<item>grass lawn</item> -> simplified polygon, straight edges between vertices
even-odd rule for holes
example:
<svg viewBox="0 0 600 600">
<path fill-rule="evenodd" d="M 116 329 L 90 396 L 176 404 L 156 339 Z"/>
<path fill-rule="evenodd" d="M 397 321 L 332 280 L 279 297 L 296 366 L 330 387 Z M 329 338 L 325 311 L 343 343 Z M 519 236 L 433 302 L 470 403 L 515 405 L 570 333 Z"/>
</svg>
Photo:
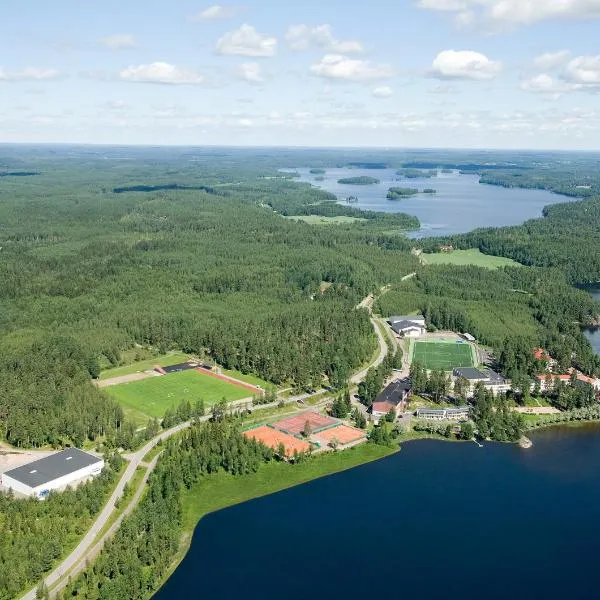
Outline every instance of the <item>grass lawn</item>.
<svg viewBox="0 0 600 600">
<path fill-rule="evenodd" d="M 396 451 L 397 447 L 385 447 L 367 443 L 347 450 L 316 455 L 306 462 L 296 465 L 279 462 L 273 462 L 263 465 L 257 473 L 240 476 L 235 476 L 222 472 L 202 478 L 191 490 L 183 492 L 183 512 L 184 528 L 189 534 L 200 518 L 209 513 L 247 500 L 273 493 L 330 474 L 348 469 L 358 465 L 382 458 Z"/>
<path fill-rule="evenodd" d="M 168 366 L 186 362 L 191 356 L 180 352 L 174 352 L 169 354 L 137 362 L 132 364 L 105 370 L 101 372 L 99 379 L 103 380 L 124 375 L 140 372 L 151 369 L 156 365 L 163 366 Z"/>
<path fill-rule="evenodd" d="M 347 224 L 367 220 L 361 218 L 345 216 L 328 217 L 317 215 L 300 215 L 296 216 L 284 217 L 286 218 L 298 221 L 302 221 L 309 224 L 318 225 L 343 224 Z"/>
<path fill-rule="evenodd" d="M 487 255 L 480 252 L 479 249 L 469 249 L 467 250 L 457 250 L 447 253 L 434 253 L 430 254 L 426 253 L 421 254 L 421 258 L 424 263 L 434 265 L 440 264 L 461 265 L 470 265 L 493 269 L 506 266 L 522 266 L 518 263 L 508 258 Z"/>
<path fill-rule="evenodd" d="M 247 383 L 253 385 L 262 387 L 264 389 L 277 388 L 274 384 L 268 382 L 262 379 L 257 376 L 249 374 L 244 374 L 239 371 L 235 370 L 227 369 L 221 367 L 221 371 L 223 374 Z"/>
<path fill-rule="evenodd" d="M 471 345 L 465 342 L 461 343 L 451 342 L 432 342 L 418 341 L 414 343 L 414 349 L 412 358 L 412 362 L 419 362 L 423 364 L 426 369 L 438 369 L 451 370 L 457 367 L 470 367 L 474 366 L 474 360 Z"/>
<path fill-rule="evenodd" d="M 237 400 L 251 396 L 250 391 L 217 379 L 194 370 L 189 370 L 109 387 L 104 390 L 116 399 L 126 412 L 133 411 L 130 415 L 134 419 L 139 412 L 145 416 L 144 422 L 150 417 L 161 418 L 168 407 L 176 407 L 182 400 L 188 400 L 192 403 L 198 400 L 203 399 L 207 408 L 225 398 L 228 401 Z"/>
</svg>

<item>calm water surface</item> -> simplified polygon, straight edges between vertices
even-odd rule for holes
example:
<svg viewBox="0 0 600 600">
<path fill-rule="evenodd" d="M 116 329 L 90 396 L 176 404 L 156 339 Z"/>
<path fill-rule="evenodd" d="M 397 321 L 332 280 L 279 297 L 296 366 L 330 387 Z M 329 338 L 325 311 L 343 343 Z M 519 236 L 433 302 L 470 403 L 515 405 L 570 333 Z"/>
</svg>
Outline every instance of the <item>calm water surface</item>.
<svg viewBox="0 0 600 600">
<path fill-rule="evenodd" d="M 600 327 L 584 327 L 583 330 L 585 336 L 590 342 L 596 353 L 596 354 L 600 355 Z M 594 299 L 600 301 L 600 285 L 595 285 L 593 286 L 586 286 L 584 289 L 590 293 Z"/>
<path fill-rule="evenodd" d="M 587 426 L 580 428 L 552 428 L 533 434 L 534 448 L 524 451 L 513 445 L 487 444 L 482 449 L 474 445 L 428 441 L 405 444 L 401 452 L 392 457 L 209 515 L 198 524 L 189 553 L 162 590 L 154 597 L 159 600 L 189 599 L 232 600 L 276 600 L 396 598 L 485 600 L 515 598 L 556 600 L 599 598 L 597 555 L 600 532 L 600 427 Z"/>
<path fill-rule="evenodd" d="M 422 179 L 403 179 L 399 181 L 395 169 L 373 170 L 340 168 L 327 170 L 323 181 L 318 182 L 308 168 L 295 169 L 300 175 L 299 181 L 309 182 L 334 194 L 343 202 L 350 196 L 358 196 L 359 202 L 352 205 L 359 208 L 384 212 L 404 212 L 418 217 L 423 228 L 412 237 L 427 237 L 469 232 L 475 228 L 521 224 L 528 219 L 541 216 L 543 207 L 550 204 L 570 201 L 567 197 L 556 195 L 544 190 L 508 189 L 500 187 L 480 184 L 478 175 L 460 175 L 457 171 L 450 174 L 439 173 L 438 177 Z M 421 194 L 397 201 L 386 200 L 387 191 L 391 186 L 436 189 L 436 195 Z M 338 179 L 363 175 L 379 178 L 382 183 L 368 186 L 337 184 Z"/>
</svg>

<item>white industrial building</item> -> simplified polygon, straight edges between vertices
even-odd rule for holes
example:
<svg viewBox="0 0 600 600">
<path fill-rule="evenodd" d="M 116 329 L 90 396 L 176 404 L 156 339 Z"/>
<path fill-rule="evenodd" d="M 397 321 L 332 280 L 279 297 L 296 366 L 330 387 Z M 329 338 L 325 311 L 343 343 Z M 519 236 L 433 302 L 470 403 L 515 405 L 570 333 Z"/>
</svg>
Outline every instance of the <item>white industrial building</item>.
<svg viewBox="0 0 600 600">
<path fill-rule="evenodd" d="M 104 466 L 104 460 L 76 448 L 71 448 L 8 471 L 1 476 L 1 484 L 4 489 L 11 489 L 15 492 L 28 496 L 42 499 L 46 497 L 50 491 L 62 489 L 68 486 L 88 478 L 96 476 L 101 472 Z"/>
</svg>

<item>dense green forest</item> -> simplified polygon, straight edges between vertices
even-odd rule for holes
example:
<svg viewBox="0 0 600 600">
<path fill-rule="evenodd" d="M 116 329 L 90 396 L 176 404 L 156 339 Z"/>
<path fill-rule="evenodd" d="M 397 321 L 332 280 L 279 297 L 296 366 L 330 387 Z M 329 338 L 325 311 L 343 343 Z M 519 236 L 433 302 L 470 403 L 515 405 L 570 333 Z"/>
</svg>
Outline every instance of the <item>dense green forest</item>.
<svg viewBox="0 0 600 600">
<path fill-rule="evenodd" d="M 18 500 L 10 495 L 0 494 L 0 599 L 5 600 L 13 599 L 28 588 L 34 587 L 41 577 L 51 569 L 57 559 L 75 542 L 81 537 L 104 505 L 113 486 L 122 461 L 119 455 L 113 455 L 107 459 L 107 465 L 100 476 L 87 484 L 61 493 L 51 493 L 45 501 L 41 502 L 36 499 Z"/>
<path fill-rule="evenodd" d="M 356 227 L 319 228 L 283 219 L 279 214 L 335 214 L 336 207 L 354 215 L 355 208 L 334 204 L 328 194 L 281 177 L 277 156 L 266 167 L 260 154 L 249 157 L 246 151 L 207 154 L 190 150 L 68 149 L 22 147 L 0 152 L 0 168 L 40 171 L 37 177 L 3 178 L 0 187 L 0 279 L 0 432 L 9 442 L 21 446 L 72 443 L 103 437 L 114 439 L 124 424 L 121 410 L 89 381 L 104 367 L 120 363 L 122 352 L 137 344 L 208 354 L 224 366 L 255 373 L 275 383 L 288 382 L 303 390 L 321 385 L 324 377 L 341 382 L 371 355 L 376 343 L 366 312 L 353 310 L 360 300 L 383 282 L 394 281 L 417 268 L 417 260 L 409 254 L 410 242 L 397 233 L 406 226 L 419 226 L 415 218 L 358 211 L 365 221 Z"/>
</svg>

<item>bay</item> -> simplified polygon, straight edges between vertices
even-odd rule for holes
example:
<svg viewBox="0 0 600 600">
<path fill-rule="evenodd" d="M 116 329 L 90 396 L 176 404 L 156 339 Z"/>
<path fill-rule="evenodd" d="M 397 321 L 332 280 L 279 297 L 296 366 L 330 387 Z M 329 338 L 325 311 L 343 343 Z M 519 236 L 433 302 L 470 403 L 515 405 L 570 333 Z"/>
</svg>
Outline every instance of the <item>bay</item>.
<svg viewBox="0 0 600 600">
<path fill-rule="evenodd" d="M 524 598 L 569 599 L 597 598 L 596 552 L 600 529 L 600 427 L 593 425 L 576 428 L 555 427 L 533 433 L 534 448 L 523 450 L 514 445 L 486 443 L 481 449 L 474 444 L 422 441 L 405 444 L 400 452 L 382 460 L 208 515 L 197 524 L 189 554 L 155 597 L 159 600 L 190 598 L 269 600 L 284 597 L 288 600 L 304 600 L 309 597 L 355 600 L 372 597 L 435 599 L 441 598 L 486 599 Z"/>
</svg>

